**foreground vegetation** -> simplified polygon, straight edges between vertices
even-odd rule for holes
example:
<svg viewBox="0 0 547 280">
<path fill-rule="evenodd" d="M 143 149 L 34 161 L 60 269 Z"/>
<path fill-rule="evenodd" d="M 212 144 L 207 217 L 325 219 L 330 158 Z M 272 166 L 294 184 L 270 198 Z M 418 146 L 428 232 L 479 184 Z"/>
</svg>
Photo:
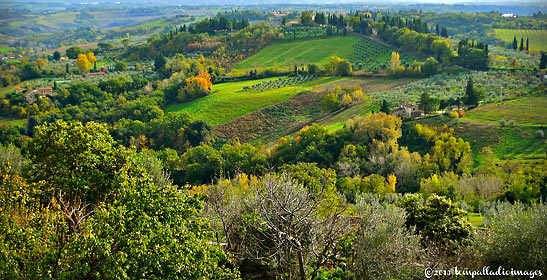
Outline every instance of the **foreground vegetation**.
<svg viewBox="0 0 547 280">
<path fill-rule="evenodd" d="M 59 34 L 30 35 L 44 50 L 28 45 L 28 37 L 13 38 L 0 65 L 0 279 L 135 279 L 422 279 L 427 268 L 481 270 L 486 266 L 524 271 L 526 278 L 541 278 L 547 272 L 546 205 L 547 193 L 546 80 L 547 55 L 528 48 L 525 38 L 508 46 L 490 38 L 493 28 L 535 30 L 547 20 L 543 14 L 505 18 L 495 13 L 462 14 L 415 11 L 387 12 L 379 8 L 364 11 L 343 6 L 320 6 L 317 11 L 289 5 L 273 9 L 242 10 L 216 6 L 166 9 L 160 8 L 123 8 L 120 20 L 129 13 L 151 19 L 137 25 L 110 29 L 77 28 L 66 33 L 78 45 L 60 47 L 55 40 L 66 40 Z M 115 24 L 108 21 L 112 8 L 59 12 L 59 23 L 77 21 L 79 25 Z M 32 17 L 32 12 L 9 8 L 0 17 L 5 22 L 17 17 L 40 22 L 56 14 Z M 14 19 L 8 29 L 29 29 Z"/>
</svg>

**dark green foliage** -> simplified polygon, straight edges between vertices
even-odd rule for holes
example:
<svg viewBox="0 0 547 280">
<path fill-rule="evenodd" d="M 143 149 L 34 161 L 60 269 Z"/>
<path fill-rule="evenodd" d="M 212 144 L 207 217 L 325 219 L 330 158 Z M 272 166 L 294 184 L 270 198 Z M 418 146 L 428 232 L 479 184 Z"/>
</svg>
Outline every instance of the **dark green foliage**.
<svg viewBox="0 0 547 280">
<path fill-rule="evenodd" d="M 4 167 L 0 168 L 0 228 L 0 246 L 2 253 L 0 264 L 0 279 L 111 279 L 121 277 L 125 279 L 145 278 L 158 279 L 237 279 L 239 275 L 221 248 L 211 244 L 212 235 L 207 222 L 200 214 L 201 197 L 191 195 L 175 186 L 155 184 L 153 175 L 148 173 L 146 167 L 134 151 L 115 146 L 104 125 L 91 122 L 87 124 L 56 122 L 36 129 L 36 135 L 29 144 L 29 152 L 32 163 L 29 174 L 35 183 L 29 183 L 17 174 L 9 174 Z"/>
<path fill-rule="evenodd" d="M 161 54 L 157 54 L 154 61 L 154 66 L 156 71 L 160 72 L 165 69 L 166 64 L 167 62 L 166 58 L 162 55 Z"/>
<path fill-rule="evenodd" d="M 390 113 L 389 103 L 384 99 L 383 101 L 382 99 L 382 103 L 380 108 L 380 112 L 382 112 L 388 114 Z"/>
<path fill-rule="evenodd" d="M 421 94 L 419 104 L 419 108 L 423 110 L 425 115 L 432 112 L 436 110 L 436 109 L 439 104 L 438 100 L 436 99 L 431 98 L 427 92 L 425 92 Z"/>
<path fill-rule="evenodd" d="M 85 53 L 85 49 L 84 51 L 82 48 L 75 46 L 76 47 L 72 47 L 66 50 L 66 56 L 70 59 L 76 59 L 78 56 L 78 54 Z"/>
<path fill-rule="evenodd" d="M 280 144 L 276 148 L 276 150 L 272 157 L 272 162 L 278 166 L 289 163 L 308 162 L 315 162 L 321 167 L 330 166 L 337 158 L 340 152 L 342 143 L 339 142 L 339 135 L 331 134 L 324 128 L 315 124 L 302 130 L 297 134 L 295 140 L 290 140 Z"/>
<path fill-rule="evenodd" d="M 127 66 L 126 62 L 122 61 L 117 61 L 115 64 L 114 70 L 115 69 L 117 71 L 123 71 L 127 70 Z"/>
<path fill-rule="evenodd" d="M 216 151 L 211 147 L 207 145 L 204 145 L 196 147 L 190 149 L 183 154 L 181 158 L 181 169 L 185 174 L 184 181 L 193 184 L 199 184 L 207 182 L 211 182 L 217 177 L 221 175 L 220 172 L 222 169 L 222 159 L 218 151 Z"/>
<path fill-rule="evenodd" d="M 541 57 L 539 65 L 539 69 L 545 69 L 547 66 L 547 53 L 542 52 L 541 55 Z"/>
<path fill-rule="evenodd" d="M 267 160 L 266 155 L 261 152 L 260 150 L 248 143 L 244 144 L 234 143 L 236 144 L 224 144 L 220 150 L 220 153 L 223 160 L 223 172 L 227 177 L 231 177 L 237 175 L 237 173 L 242 172 L 246 174 L 260 175 L 264 174 L 267 168 Z"/>
<path fill-rule="evenodd" d="M 53 55 L 54 60 L 59 61 L 61 57 L 61 55 L 59 51 L 55 51 Z"/>
<path fill-rule="evenodd" d="M 308 74 L 315 76 L 318 76 L 320 73 L 320 68 L 317 64 L 313 64 L 312 62 L 312 64 L 308 64 L 307 68 Z"/>
<path fill-rule="evenodd" d="M 438 73 L 439 69 L 439 64 L 438 62 L 435 58 L 431 57 L 430 56 L 422 66 L 422 73 L 427 76 L 430 76 Z"/>
<path fill-rule="evenodd" d="M 512 45 L 512 48 L 516 51 L 518 47 L 518 43 L 515 35 L 514 38 Z"/>
<path fill-rule="evenodd" d="M 89 203 L 94 203 L 103 199 L 116 190 L 124 180 L 123 176 L 131 174 L 129 159 L 124 148 L 116 146 L 105 125 L 94 123 L 88 123 L 84 125 L 78 122 L 70 124 L 60 121 L 35 128 L 33 138 L 28 145 L 29 157 L 33 164 L 29 172 L 34 182 L 45 181 L 44 190 L 48 195 L 54 195 L 60 192 L 71 197 L 77 196 Z"/>
<path fill-rule="evenodd" d="M 25 64 L 22 71 L 21 80 L 27 80 L 37 78 L 41 76 L 41 73 L 39 68 L 34 64 L 28 63 L 29 64 Z"/>
<path fill-rule="evenodd" d="M 407 212 L 406 224 L 408 228 L 416 226 L 416 231 L 420 233 L 424 244 L 431 242 L 443 250 L 448 252 L 455 249 L 459 246 L 470 244 L 473 236 L 473 229 L 470 223 L 466 219 L 467 212 L 461 209 L 449 199 L 435 195 L 430 196 L 424 203 L 420 195 L 406 195 L 400 205 Z"/>
<path fill-rule="evenodd" d="M 467 105 L 473 106 L 477 106 L 480 100 L 481 101 L 484 97 L 484 93 L 482 90 L 474 88 L 474 84 L 472 78 L 469 78 L 466 87 L 466 92 L 464 97 L 463 98 L 464 104 Z"/>
<path fill-rule="evenodd" d="M 191 123 L 186 130 L 186 134 L 189 142 L 192 146 L 197 146 L 203 143 L 208 143 L 209 139 L 211 136 L 211 126 L 206 122 L 202 120 L 198 120 Z"/>
</svg>

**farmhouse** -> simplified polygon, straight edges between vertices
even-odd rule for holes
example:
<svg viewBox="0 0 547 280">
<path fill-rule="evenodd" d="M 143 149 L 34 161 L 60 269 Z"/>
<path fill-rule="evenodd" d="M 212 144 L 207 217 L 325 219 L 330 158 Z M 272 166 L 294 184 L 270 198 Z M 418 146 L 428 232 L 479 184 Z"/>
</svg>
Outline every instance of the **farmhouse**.
<svg viewBox="0 0 547 280">
<path fill-rule="evenodd" d="M 105 72 L 101 72 L 103 71 L 100 72 L 86 73 L 83 74 L 83 77 L 93 77 L 105 75 Z"/>
<path fill-rule="evenodd" d="M 418 105 L 414 104 L 406 103 L 408 104 L 403 104 L 401 105 L 397 108 L 391 111 L 390 114 L 396 116 L 400 118 L 415 118 L 423 115 L 423 114 L 421 110 L 420 111 Z"/>
<path fill-rule="evenodd" d="M 46 87 L 44 88 L 39 88 L 35 90 L 25 92 L 24 95 L 25 100 L 30 104 L 33 104 L 36 100 L 36 98 L 42 98 L 56 94 L 55 93 L 55 91 L 50 87 Z"/>
</svg>

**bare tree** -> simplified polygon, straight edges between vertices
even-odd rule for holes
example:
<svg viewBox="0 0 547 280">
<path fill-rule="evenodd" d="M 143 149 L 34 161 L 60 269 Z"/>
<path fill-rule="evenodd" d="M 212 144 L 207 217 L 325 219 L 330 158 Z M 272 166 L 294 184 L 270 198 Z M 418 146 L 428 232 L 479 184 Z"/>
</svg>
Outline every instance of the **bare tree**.
<svg viewBox="0 0 547 280">
<path fill-rule="evenodd" d="M 219 184 L 208 191 L 207 206 L 207 214 L 217 225 L 217 229 L 224 233 L 229 250 L 241 257 L 275 266 L 290 279 L 297 276 L 300 280 L 308 279 L 308 265 L 312 262 L 317 265 L 311 268 L 311 276 L 315 275 L 328 251 L 334 247 L 338 240 L 349 224 L 346 218 L 342 215 L 346 209 L 341 197 L 328 191 L 326 186 L 313 191 L 291 179 L 288 173 L 278 175 L 270 173 L 257 182 L 251 184 L 248 191 L 239 191 L 232 189 L 240 187 L 233 184 Z"/>
</svg>

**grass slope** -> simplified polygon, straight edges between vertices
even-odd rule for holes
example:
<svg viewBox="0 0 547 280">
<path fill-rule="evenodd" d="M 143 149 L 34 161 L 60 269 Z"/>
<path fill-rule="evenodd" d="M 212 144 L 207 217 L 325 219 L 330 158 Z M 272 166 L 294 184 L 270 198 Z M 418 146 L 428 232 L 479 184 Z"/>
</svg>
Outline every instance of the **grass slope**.
<svg viewBox="0 0 547 280">
<path fill-rule="evenodd" d="M 486 121 L 498 123 L 501 120 L 514 120 L 518 125 L 535 126 L 543 126 L 547 125 L 547 95 L 542 93 L 537 94 L 502 102 L 487 104 L 470 111 L 467 113 L 465 119 L 470 119 L 470 121 Z"/>
<path fill-rule="evenodd" d="M 257 80 L 218 84 L 213 86 L 211 94 L 202 98 L 185 103 L 171 104 L 165 108 L 165 112 L 188 112 L 196 119 L 206 120 L 210 125 L 219 125 L 250 112 L 281 102 L 288 99 L 301 91 L 311 89 L 315 84 L 319 85 L 331 82 L 339 78 L 329 77 L 324 77 L 312 81 L 297 85 L 291 86 L 259 92 L 242 91 L 244 86 L 248 86 L 272 79 L 272 78 Z"/>
<path fill-rule="evenodd" d="M 523 38 L 525 42 L 527 38 L 529 39 L 530 49 L 538 49 L 543 51 L 547 51 L 547 30 L 536 30 L 514 29 L 495 29 L 495 35 L 497 38 L 509 43 L 514 41 L 513 40 L 516 35 L 520 48 L 520 39 Z"/>
<path fill-rule="evenodd" d="M 456 136 L 460 137 L 470 143 L 476 167 L 480 164 L 480 153 L 483 147 L 490 146 L 497 157 L 504 160 L 536 161 L 546 158 L 547 142 L 545 138 L 540 138 L 535 135 L 535 131 L 542 128 L 546 133 L 547 119 L 547 110 L 544 109 L 547 101 L 547 94 L 533 94 L 517 99 L 484 105 L 466 112 L 464 117 L 458 122 L 451 118 L 438 116 L 409 122 L 409 124 L 418 123 L 437 126 L 447 125 L 454 128 Z M 515 120 L 515 127 L 500 127 L 497 121 L 498 119 Z"/>
<path fill-rule="evenodd" d="M 237 64 L 234 69 L 237 70 L 242 70 L 254 68 L 279 67 L 288 67 L 297 64 L 302 64 L 315 63 L 320 65 L 324 65 L 329 61 L 331 56 L 338 56 L 344 58 L 348 58 L 353 51 L 352 45 L 361 40 L 357 36 L 340 36 L 291 42 L 276 42 L 262 49 L 252 56 Z"/>
</svg>

